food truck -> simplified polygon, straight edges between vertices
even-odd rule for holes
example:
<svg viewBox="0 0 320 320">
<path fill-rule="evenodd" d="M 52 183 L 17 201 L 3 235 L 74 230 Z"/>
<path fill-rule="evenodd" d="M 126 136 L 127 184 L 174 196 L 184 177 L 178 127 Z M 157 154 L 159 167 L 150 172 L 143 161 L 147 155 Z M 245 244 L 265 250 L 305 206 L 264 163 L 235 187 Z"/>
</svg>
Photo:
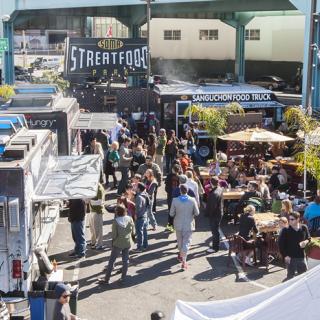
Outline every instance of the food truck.
<svg viewBox="0 0 320 320">
<path fill-rule="evenodd" d="M 160 111 L 161 126 L 167 129 L 175 129 L 178 137 L 184 136 L 184 128 L 186 124 L 192 121 L 191 115 L 185 116 L 185 111 L 191 104 L 201 104 L 202 106 L 223 107 L 232 102 L 238 102 L 244 108 L 245 112 L 258 112 L 263 114 L 263 124 L 266 126 L 276 126 L 283 121 L 283 115 L 284 105 L 278 102 L 277 98 L 273 92 L 258 86 L 246 84 L 232 83 L 194 84 L 178 81 L 174 81 L 168 84 L 156 84 L 153 91 L 157 107 L 155 109 Z"/>
<path fill-rule="evenodd" d="M 0 114 L 0 250 L 0 294 L 27 296 L 27 292 L 32 289 L 32 282 L 39 276 L 39 264 L 34 251 L 40 248 L 45 252 L 49 246 L 57 224 L 61 202 L 68 199 L 89 199 L 96 196 L 101 168 L 101 158 L 97 155 L 58 156 L 58 136 L 48 129 L 29 129 L 26 120 L 23 115 Z"/>
<path fill-rule="evenodd" d="M 1 106 L 0 110 L 0 114 L 23 114 L 30 129 L 48 129 L 57 134 L 58 144 L 58 155 L 69 155 L 79 153 L 80 137 L 79 130 L 86 130 L 111 129 L 115 124 L 117 117 L 115 113 L 94 113 L 80 112 L 79 104 L 75 98 L 65 98 L 55 85 L 26 85 L 15 88 L 16 95 L 12 97 L 7 103 Z"/>
</svg>

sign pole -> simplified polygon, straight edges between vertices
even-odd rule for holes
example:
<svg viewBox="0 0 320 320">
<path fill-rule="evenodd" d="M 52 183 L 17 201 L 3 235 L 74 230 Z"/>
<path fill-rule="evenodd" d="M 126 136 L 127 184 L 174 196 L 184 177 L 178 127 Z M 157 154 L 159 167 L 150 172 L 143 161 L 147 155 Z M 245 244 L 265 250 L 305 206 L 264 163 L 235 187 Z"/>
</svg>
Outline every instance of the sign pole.
<svg viewBox="0 0 320 320">
<path fill-rule="evenodd" d="M 1 86 L 4 82 L 4 51 L 0 51 L 0 61 L 1 73 L 0 84 Z"/>
</svg>

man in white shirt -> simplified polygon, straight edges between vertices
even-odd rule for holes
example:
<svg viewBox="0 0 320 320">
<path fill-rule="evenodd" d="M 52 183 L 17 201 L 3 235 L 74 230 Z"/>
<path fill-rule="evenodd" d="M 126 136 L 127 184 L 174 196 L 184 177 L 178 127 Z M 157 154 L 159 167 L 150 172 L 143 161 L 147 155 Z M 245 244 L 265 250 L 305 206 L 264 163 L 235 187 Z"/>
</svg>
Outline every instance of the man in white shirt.
<svg viewBox="0 0 320 320">
<path fill-rule="evenodd" d="M 122 120 L 123 119 L 119 118 L 116 123 L 114 128 L 112 128 L 111 133 L 111 140 L 112 142 L 117 141 L 118 141 L 118 134 L 121 128 L 123 128 L 122 124 Z"/>
<path fill-rule="evenodd" d="M 190 189 L 194 192 L 198 206 L 200 206 L 199 191 L 198 183 L 193 180 L 194 176 L 193 177 L 193 172 L 188 170 L 187 172 L 186 170 L 187 182 L 185 184 L 187 185 L 188 189 Z"/>
</svg>

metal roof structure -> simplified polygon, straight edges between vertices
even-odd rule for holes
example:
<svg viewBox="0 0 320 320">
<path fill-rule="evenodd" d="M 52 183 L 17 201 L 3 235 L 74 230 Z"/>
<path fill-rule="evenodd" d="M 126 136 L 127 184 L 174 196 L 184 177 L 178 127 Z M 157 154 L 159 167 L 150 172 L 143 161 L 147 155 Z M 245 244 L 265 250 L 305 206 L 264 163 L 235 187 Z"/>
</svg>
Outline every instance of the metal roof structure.
<svg viewBox="0 0 320 320">
<path fill-rule="evenodd" d="M 59 156 L 54 166 L 50 168 L 38 186 L 33 197 L 33 201 L 40 201 L 58 199 L 86 199 L 93 198 L 97 195 L 98 183 L 101 172 L 101 160 L 99 155 L 83 155 L 79 156 Z"/>
<path fill-rule="evenodd" d="M 320 108 L 320 103 L 319 68 L 308 68 L 313 64 L 318 52 L 317 50 L 311 50 L 311 44 L 315 44 L 320 49 L 320 37 L 318 33 L 310 30 L 317 29 L 318 17 L 316 13 L 320 12 L 320 2 L 313 0 L 155 0 L 152 4 L 151 18 L 214 19 L 218 19 L 236 29 L 236 47 L 235 74 L 240 83 L 245 81 L 245 26 L 256 16 L 268 16 L 272 15 L 279 16 L 283 15 L 302 14 L 306 15 L 305 24 L 305 35 L 303 81 L 302 89 L 304 106 L 310 102 L 308 98 L 310 88 L 314 88 L 311 96 L 313 108 Z M 0 35 L 9 38 L 9 50 L 4 55 L 5 67 L 4 74 L 5 82 L 10 84 L 14 83 L 13 40 L 13 32 L 16 25 L 23 31 L 31 25 L 36 29 L 38 24 L 45 27 L 52 19 L 69 16 L 82 18 L 81 29 L 84 35 L 90 28 L 90 17 L 115 17 L 129 28 L 129 37 L 136 38 L 140 36 L 139 28 L 146 22 L 147 12 L 146 2 L 139 0 L 93 0 L 89 2 L 85 0 L 17 0 L 13 1 L 0 1 L 0 16 L 4 18 L 2 25 L 0 22 Z M 56 21 L 56 29 L 59 29 L 59 23 Z M 311 85 L 309 80 L 311 75 Z"/>
<path fill-rule="evenodd" d="M 79 113 L 77 118 L 75 120 L 71 125 L 72 130 L 73 129 L 101 129 L 110 130 L 114 127 L 117 120 L 117 114 L 115 113 L 87 113 L 83 112 L 85 113 Z"/>
</svg>

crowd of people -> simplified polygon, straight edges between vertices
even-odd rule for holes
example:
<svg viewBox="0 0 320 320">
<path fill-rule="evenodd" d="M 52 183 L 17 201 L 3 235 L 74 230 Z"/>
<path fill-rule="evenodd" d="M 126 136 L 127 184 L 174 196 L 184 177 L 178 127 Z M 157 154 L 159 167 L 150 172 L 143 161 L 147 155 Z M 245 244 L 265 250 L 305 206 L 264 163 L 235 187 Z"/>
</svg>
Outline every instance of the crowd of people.
<svg viewBox="0 0 320 320">
<path fill-rule="evenodd" d="M 197 126 L 190 123 L 184 139 L 177 139 L 174 130 L 156 129 L 151 127 L 145 139 L 132 132 L 127 122 L 120 118 L 111 132 L 99 131 L 94 134 L 88 133 L 83 135 L 84 154 L 99 154 L 103 162 L 103 173 L 97 197 L 87 203 L 81 199 L 70 201 L 70 219 L 75 247 L 71 257 L 85 257 L 86 243 L 84 232 L 84 219 L 86 211 L 90 211 L 89 223 L 91 236 L 91 249 L 103 250 L 103 222 L 102 215 L 105 210 L 105 192 L 114 189 L 117 194 L 116 204 L 107 208 L 115 214 L 112 226 L 112 246 L 111 255 L 103 278 L 99 279 L 99 283 L 109 283 L 116 258 L 121 254 L 123 263 L 121 281 L 125 281 L 128 268 L 129 252 L 135 243 L 134 252 L 139 253 L 148 249 L 148 232 L 157 230 L 157 202 L 158 190 L 164 182 L 168 208 L 168 221 L 166 227 L 166 232 L 175 232 L 177 241 L 177 257 L 183 271 L 188 268 L 187 257 L 195 225 L 195 217 L 199 215 L 201 208 L 208 219 L 212 234 L 211 245 L 207 250 L 208 254 L 218 252 L 220 248 L 220 225 L 224 215 L 232 220 L 237 227 L 238 233 L 246 242 L 250 249 L 250 244 L 253 240 L 252 235 L 259 233 L 254 219 L 256 212 L 278 210 L 280 218 L 279 240 L 279 250 L 288 266 L 288 278 L 292 277 L 295 271 L 299 273 L 307 269 L 303 247 L 310 238 L 309 229 L 300 223 L 300 215 L 293 210 L 292 200 L 287 196 L 289 175 L 280 163 L 271 167 L 262 159 L 255 165 L 246 166 L 240 158 L 229 159 L 223 152 L 219 151 L 217 156 L 218 160 L 210 164 L 210 179 L 203 179 L 198 169 L 197 136 Z M 320 215 L 320 197 L 316 197 L 314 202 L 308 206 L 304 218 L 305 223 Z M 240 199 L 224 201 L 223 192 L 235 188 L 244 191 Z M 253 266 L 252 251 L 248 250 L 245 260 L 246 264 Z M 112 182 L 108 179 L 112 176 Z"/>
</svg>

